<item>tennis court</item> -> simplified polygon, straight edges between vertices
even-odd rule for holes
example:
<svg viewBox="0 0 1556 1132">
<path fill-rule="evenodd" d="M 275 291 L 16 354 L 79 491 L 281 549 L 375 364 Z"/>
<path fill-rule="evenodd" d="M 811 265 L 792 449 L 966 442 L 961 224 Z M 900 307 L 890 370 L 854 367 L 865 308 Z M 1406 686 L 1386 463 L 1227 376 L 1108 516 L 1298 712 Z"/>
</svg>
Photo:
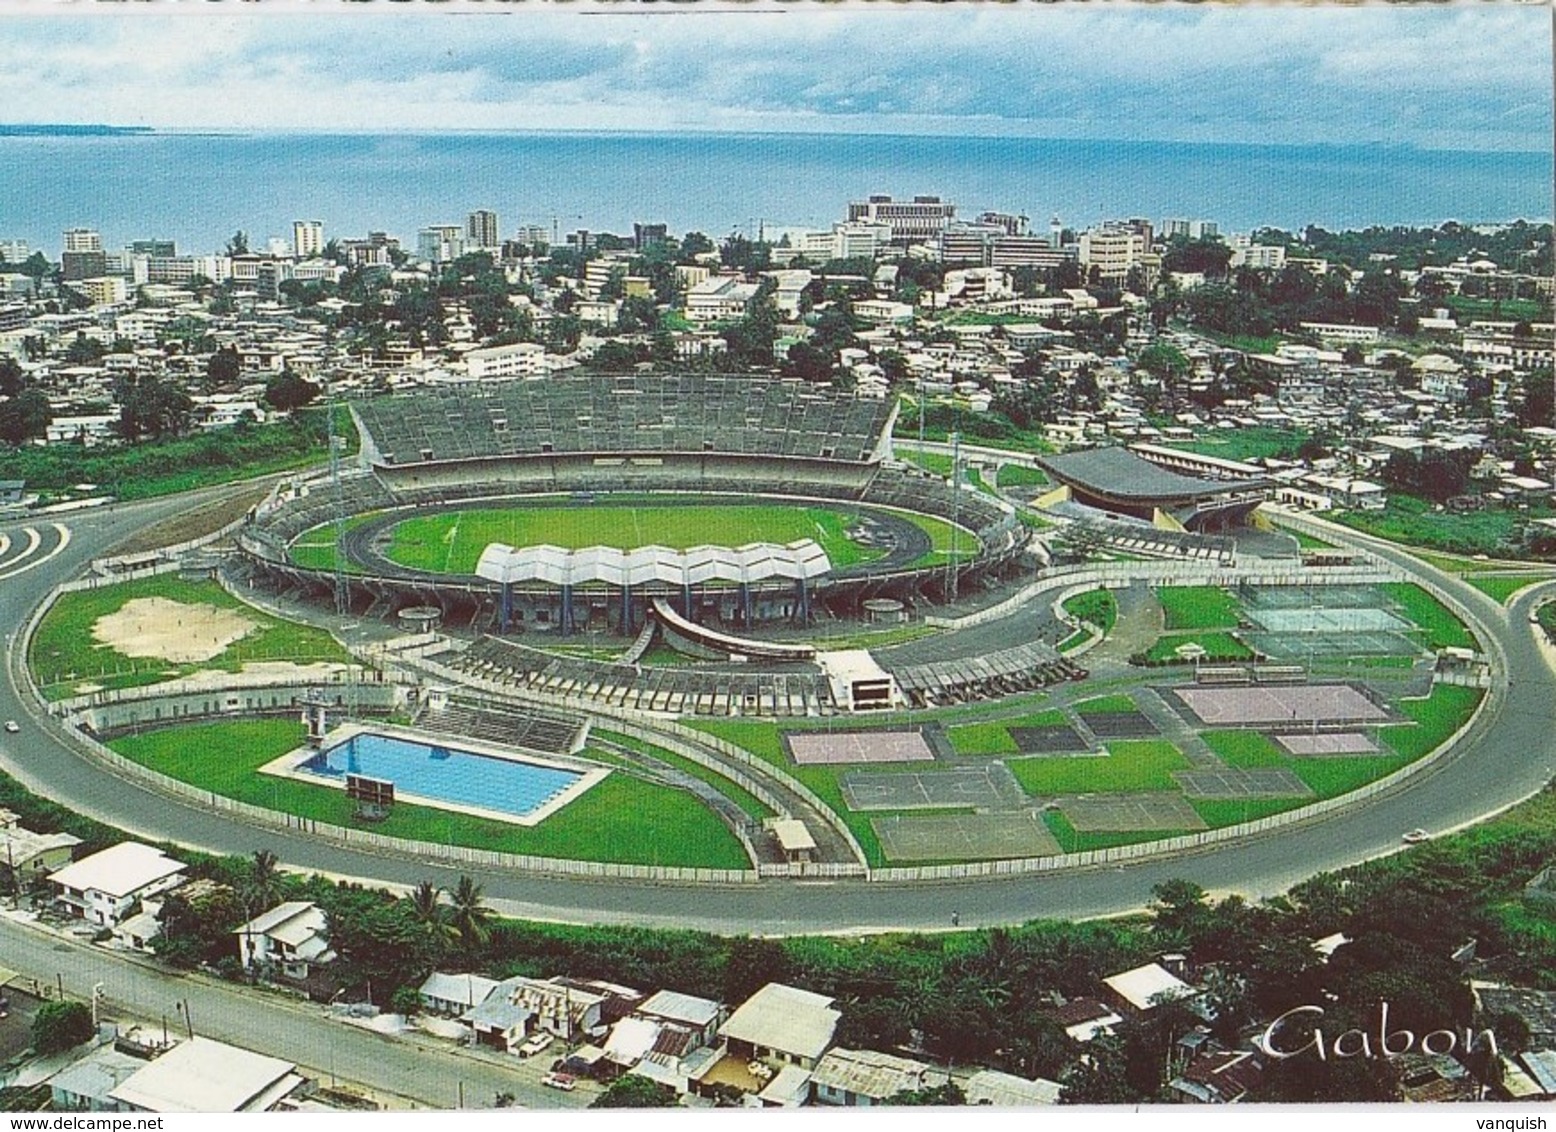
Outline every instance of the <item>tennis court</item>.
<svg viewBox="0 0 1556 1132">
<path fill-rule="evenodd" d="M 1348 755 L 1373 753 L 1379 750 L 1378 745 L 1366 734 L 1359 732 L 1347 732 L 1325 733 L 1278 734 L 1271 736 L 1277 744 L 1293 755 L 1304 756 Z"/>
<path fill-rule="evenodd" d="M 1206 829 L 1206 823 L 1181 794 L 1166 792 L 1098 795 L 1059 799 L 1059 808 L 1074 829 L 1080 832 L 1134 832 Z"/>
<path fill-rule="evenodd" d="M 983 860 L 1054 855 L 1062 851 L 1059 844 L 1034 810 L 1018 813 L 990 814 L 913 815 L 870 819 L 885 856 L 893 862 Z"/>
<path fill-rule="evenodd" d="M 1203 769 L 1175 772 L 1173 776 L 1188 797 L 1211 800 L 1236 800 L 1262 798 L 1306 797 L 1312 794 L 1311 790 L 1292 770 L 1282 767 L 1261 767 L 1257 768 L 1229 768 L 1217 770 Z"/>
<path fill-rule="evenodd" d="M 1346 684 L 1222 687 L 1186 687 L 1175 689 L 1173 694 L 1206 726 L 1254 726 L 1267 724 L 1380 722 L 1388 718 L 1387 712 L 1352 685 Z"/>
<path fill-rule="evenodd" d="M 1001 763 L 993 762 L 986 765 L 922 773 L 859 773 L 847 775 L 841 785 L 848 807 L 855 811 L 966 807 L 983 808 L 1019 806 L 1026 798 L 1011 772 Z"/>
<path fill-rule="evenodd" d="M 836 732 L 790 732 L 783 736 L 784 744 L 794 762 L 800 765 L 835 765 L 933 761 L 933 753 L 922 735 L 916 731 L 840 731 Z"/>
<path fill-rule="evenodd" d="M 1074 728 L 1065 724 L 1031 727 L 1011 727 L 1006 730 L 1022 755 L 1068 754 L 1088 752 L 1090 748 Z"/>
</svg>

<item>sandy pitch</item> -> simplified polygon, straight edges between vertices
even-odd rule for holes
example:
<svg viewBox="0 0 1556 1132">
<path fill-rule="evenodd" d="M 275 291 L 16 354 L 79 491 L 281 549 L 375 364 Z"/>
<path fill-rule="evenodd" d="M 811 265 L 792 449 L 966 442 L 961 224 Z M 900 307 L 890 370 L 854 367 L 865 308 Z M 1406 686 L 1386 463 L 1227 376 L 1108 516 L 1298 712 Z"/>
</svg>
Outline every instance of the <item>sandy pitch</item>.
<svg viewBox="0 0 1556 1132">
<path fill-rule="evenodd" d="M 177 663 L 201 662 L 217 657 L 231 645 L 259 627 L 258 623 L 233 610 L 202 604 L 185 604 L 158 597 L 132 599 L 117 611 L 97 620 L 91 629 L 94 640 L 128 657 L 157 659 Z"/>
</svg>

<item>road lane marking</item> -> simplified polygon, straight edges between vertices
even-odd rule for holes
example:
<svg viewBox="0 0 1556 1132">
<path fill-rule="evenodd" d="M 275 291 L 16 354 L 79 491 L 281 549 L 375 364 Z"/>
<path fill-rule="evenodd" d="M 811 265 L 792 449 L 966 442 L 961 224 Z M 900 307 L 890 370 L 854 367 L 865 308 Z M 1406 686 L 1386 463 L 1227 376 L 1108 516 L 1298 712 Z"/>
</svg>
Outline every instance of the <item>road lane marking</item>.
<svg viewBox="0 0 1556 1132">
<path fill-rule="evenodd" d="M 52 524 L 59 537 L 56 545 L 45 554 L 22 565 L 15 565 L 31 557 L 42 543 L 42 535 L 34 528 L 26 528 L 25 533 L 28 537 L 28 547 L 8 564 L 15 567 L 0 573 L 0 580 L 13 577 L 44 564 L 62 552 L 70 542 L 70 530 L 58 522 Z"/>
</svg>

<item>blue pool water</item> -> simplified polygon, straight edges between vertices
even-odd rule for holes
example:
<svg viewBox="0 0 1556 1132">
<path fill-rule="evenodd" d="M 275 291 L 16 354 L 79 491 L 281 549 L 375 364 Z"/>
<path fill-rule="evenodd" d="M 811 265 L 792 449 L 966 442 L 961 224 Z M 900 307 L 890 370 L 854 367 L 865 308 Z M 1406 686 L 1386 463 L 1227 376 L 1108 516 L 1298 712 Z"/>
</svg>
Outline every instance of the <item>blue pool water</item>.
<svg viewBox="0 0 1556 1132">
<path fill-rule="evenodd" d="M 451 747 L 365 732 L 322 750 L 297 766 L 297 771 L 318 777 L 339 780 L 349 773 L 394 782 L 397 796 L 410 795 L 526 817 L 581 779 L 582 773 L 479 754 Z"/>
</svg>

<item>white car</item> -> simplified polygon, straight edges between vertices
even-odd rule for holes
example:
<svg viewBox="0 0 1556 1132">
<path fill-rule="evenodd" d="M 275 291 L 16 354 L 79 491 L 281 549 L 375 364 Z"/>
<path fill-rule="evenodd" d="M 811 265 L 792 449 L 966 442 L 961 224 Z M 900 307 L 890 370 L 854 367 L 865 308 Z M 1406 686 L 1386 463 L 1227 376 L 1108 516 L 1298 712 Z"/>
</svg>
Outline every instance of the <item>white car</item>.
<svg viewBox="0 0 1556 1132">
<path fill-rule="evenodd" d="M 521 1058 L 527 1058 L 542 1052 L 552 1044 L 554 1036 L 548 1033 L 541 1032 L 530 1036 L 519 1046 L 517 1052 Z"/>
<path fill-rule="evenodd" d="M 1419 844 L 1430 840 L 1431 835 L 1424 830 L 1418 828 L 1405 833 L 1402 837 L 1402 841 L 1407 844 Z"/>
<path fill-rule="evenodd" d="M 569 1074 L 557 1072 L 551 1072 L 542 1077 L 541 1084 L 548 1087 L 570 1092 L 576 1088 L 576 1078 Z"/>
<path fill-rule="evenodd" d="M 7 720 L 4 724 L 4 730 L 8 733 L 17 733 L 21 730 L 19 724 L 14 720 Z"/>
</svg>

